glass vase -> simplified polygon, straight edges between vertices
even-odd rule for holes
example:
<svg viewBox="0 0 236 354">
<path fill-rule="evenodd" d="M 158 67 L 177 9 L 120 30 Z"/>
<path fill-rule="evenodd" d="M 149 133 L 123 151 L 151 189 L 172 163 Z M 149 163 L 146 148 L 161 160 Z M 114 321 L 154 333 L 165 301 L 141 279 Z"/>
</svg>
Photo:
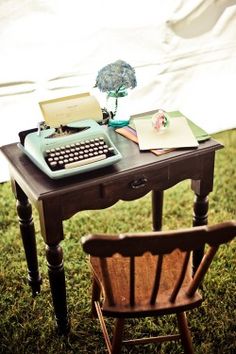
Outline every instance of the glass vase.
<svg viewBox="0 0 236 354">
<path fill-rule="evenodd" d="M 112 113 L 111 115 L 113 117 L 109 119 L 109 126 L 111 126 L 115 128 L 125 126 L 129 124 L 130 117 L 128 93 L 126 89 L 123 89 L 118 91 L 110 91 L 107 96 L 107 107 L 108 111 Z"/>
</svg>

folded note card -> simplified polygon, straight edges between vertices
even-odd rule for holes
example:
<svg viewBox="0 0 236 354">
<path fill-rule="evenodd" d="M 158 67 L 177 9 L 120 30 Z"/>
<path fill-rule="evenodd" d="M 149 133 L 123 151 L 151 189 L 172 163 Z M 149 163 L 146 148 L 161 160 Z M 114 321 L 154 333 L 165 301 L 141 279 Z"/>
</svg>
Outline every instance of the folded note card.
<svg viewBox="0 0 236 354">
<path fill-rule="evenodd" d="M 160 132 L 153 128 L 151 118 L 138 118 L 134 119 L 134 124 L 136 129 L 138 140 L 140 150 L 158 149 L 162 148 L 163 149 L 184 148 L 191 147 L 198 147 L 198 142 L 191 129 L 185 117 L 180 116 L 178 117 L 172 117 L 170 120 L 170 124 L 168 128 Z"/>
</svg>

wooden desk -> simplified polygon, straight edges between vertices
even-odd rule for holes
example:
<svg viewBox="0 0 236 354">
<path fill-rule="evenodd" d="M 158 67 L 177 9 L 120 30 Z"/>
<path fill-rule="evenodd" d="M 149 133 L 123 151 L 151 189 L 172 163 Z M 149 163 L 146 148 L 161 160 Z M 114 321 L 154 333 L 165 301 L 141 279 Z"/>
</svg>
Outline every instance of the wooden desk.
<svg viewBox="0 0 236 354">
<path fill-rule="evenodd" d="M 63 261 L 63 253 L 59 242 L 64 239 L 63 228 L 63 221 L 71 217 L 79 211 L 93 209 L 101 209 L 111 206 L 119 200 L 124 200 L 128 201 L 137 199 L 152 191 L 153 224 L 153 230 L 160 230 L 162 226 L 163 191 L 186 179 L 192 179 L 191 187 L 195 194 L 193 218 L 193 226 L 207 224 L 208 202 L 208 194 L 212 191 L 213 185 L 214 163 L 215 151 L 223 147 L 219 143 L 211 139 L 200 144 L 197 149 L 181 150 L 169 153 L 158 157 L 148 151 L 140 153 L 137 145 L 114 132 L 112 128 L 107 128 L 111 138 L 123 155 L 123 159 L 115 165 L 89 173 L 59 180 L 51 180 L 44 174 L 21 152 L 16 143 L 4 146 L 1 149 L 9 163 L 13 191 L 17 201 L 17 210 L 22 238 L 28 267 L 28 279 L 34 295 L 40 292 L 41 279 L 38 268 L 35 234 L 30 201 L 34 205 L 39 214 L 42 235 L 46 245 L 46 256 L 52 297 L 57 324 L 60 332 L 65 333 L 69 330 L 69 324 L 66 299 L 66 288 Z M 202 250 L 197 250 L 194 255 L 194 265 L 196 269 L 202 256 Z"/>
</svg>

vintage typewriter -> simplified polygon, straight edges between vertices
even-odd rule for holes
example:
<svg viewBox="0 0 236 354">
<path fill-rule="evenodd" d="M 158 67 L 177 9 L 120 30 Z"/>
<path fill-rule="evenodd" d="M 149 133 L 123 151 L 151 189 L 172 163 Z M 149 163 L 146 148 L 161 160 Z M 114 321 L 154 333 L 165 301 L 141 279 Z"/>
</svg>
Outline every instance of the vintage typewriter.
<svg viewBox="0 0 236 354">
<path fill-rule="evenodd" d="M 74 119 L 70 116 L 71 123 L 61 124 L 56 127 L 50 127 L 44 121 L 38 125 L 38 129 L 33 129 L 19 133 L 20 140 L 19 147 L 43 172 L 53 179 L 57 179 L 86 172 L 114 164 L 119 161 L 122 157 L 120 153 L 106 132 L 103 126 L 98 123 L 95 119 L 88 119 L 74 120 L 77 115 L 73 114 Z M 65 116 L 61 115 L 60 123 L 64 122 Z M 105 115 L 103 110 L 102 117 L 104 119 Z M 69 97 L 67 101 L 71 104 Z"/>
</svg>

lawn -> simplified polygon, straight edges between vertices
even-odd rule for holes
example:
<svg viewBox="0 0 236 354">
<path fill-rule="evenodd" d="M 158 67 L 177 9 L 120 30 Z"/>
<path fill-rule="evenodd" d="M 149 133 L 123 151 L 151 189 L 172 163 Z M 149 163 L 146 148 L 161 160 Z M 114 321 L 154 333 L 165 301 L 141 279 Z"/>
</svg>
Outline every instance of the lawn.
<svg viewBox="0 0 236 354">
<path fill-rule="evenodd" d="M 26 264 L 17 222 L 14 200 L 9 182 L 0 185 L 0 346 L 0 353 L 106 353 L 105 347 L 98 322 L 90 316 L 90 275 L 86 257 L 81 250 L 80 237 L 89 232 L 104 232 L 147 231 L 151 229 L 151 211 L 150 194 L 138 200 L 131 202 L 120 201 L 113 207 L 100 211 L 83 211 L 64 223 L 66 239 L 61 243 L 64 251 L 69 313 L 71 320 L 71 332 L 68 337 L 60 337 L 56 334 L 46 266 L 44 244 L 41 237 L 37 213 L 33 210 L 37 236 L 39 263 L 43 281 L 41 294 L 33 299 L 26 278 Z M 236 263 L 235 259 L 236 239 L 230 243 L 221 247 L 206 279 L 202 290 L 205 300 L 201 307 L 189 313 L 189 320 L 196 354 L 232 354 L 236 352 L 236 309 L 235 305 L 236 283 Z M 225 148 L 216 153 L 214 189 L 209 198 L 209 224 L 217 223 L 225 220 L 236 219 L 236 129 L 216 134 L 212 137 L 225 144 Z M 163 218 L 164 229 L 168 229 L 191 226 L 193 194 L 190 188 L 190 181 L 187 180 L 166 191 Z M 174 328 L 174 319 L 148 319 L 144 321 L 129 321 L 127 327 L 128 334 L 138 336 L 145 334 L 163 333 Z M 162 345 L 161 349 L 157 346 L 149 345 L 124 349 L 123 353 L 150 353 L 175 354 L 182 353 L 181 344 L 175 342 Z"/>
</svg>

